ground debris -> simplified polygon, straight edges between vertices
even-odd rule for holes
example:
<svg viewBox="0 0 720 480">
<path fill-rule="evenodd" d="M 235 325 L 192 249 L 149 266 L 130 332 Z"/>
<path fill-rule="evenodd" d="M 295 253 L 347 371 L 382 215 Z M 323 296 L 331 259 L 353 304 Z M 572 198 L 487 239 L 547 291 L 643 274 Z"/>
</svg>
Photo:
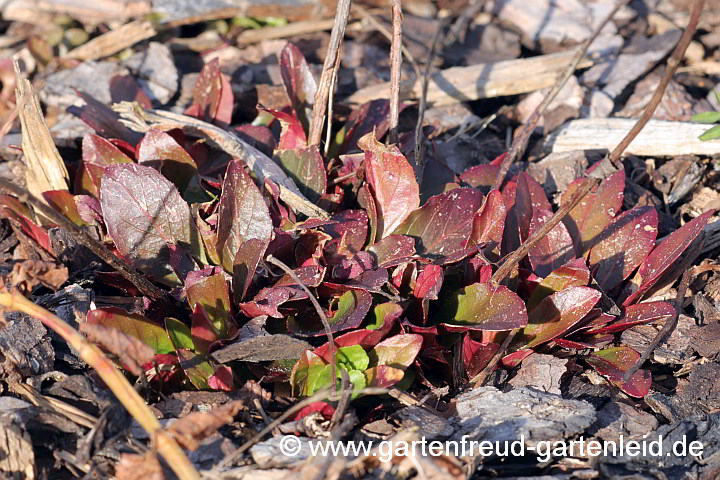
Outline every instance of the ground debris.
<svg viewBox="0 0 720 480">
<path fill-rule="evenodd" d="M 45 373 L 53 370 L 54 358 L 54 351 L 51 345 L 51 338 L 40 321 L 25 315 L 13 313 L 5 313 L 6 326 L 0 327 L 0 378 L 6 379 L 18 376 L 25 377 Z"/>
<path fill-rule="evenodd" d="M 451 438 L 459 440 L 464 435 L 468 435 L 470 439 L 510 442 L 523 438 L 525 443 L 530 447 L 543 440 L 549 441 L 566 439 L 583 432 L 593 423 L 597 415 L 595 410 L 588 402 L 565 399 L 558 395 L 543 392 L 526 387 L 520 387 L 504 393 L 493 387 L 481 387 L 461 395 L 456 400 L 457 421 L 459 426 Z"/>
</svg>

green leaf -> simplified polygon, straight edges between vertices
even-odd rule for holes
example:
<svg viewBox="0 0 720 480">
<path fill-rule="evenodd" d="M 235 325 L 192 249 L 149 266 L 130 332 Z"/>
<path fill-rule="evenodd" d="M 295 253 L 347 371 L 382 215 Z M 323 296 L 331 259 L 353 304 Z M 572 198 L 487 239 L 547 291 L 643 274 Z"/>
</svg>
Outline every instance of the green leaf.
<svg viewBox="0 0 720 480">
<path fill-rule="evenodd" d="M 313 392 L 316 392 L 330 386 L 331 381 L 332 369 L 332 365 L 326 365 L 322 370 L 317 377 L 314 385 Z M 347 371 L 350 383 L 354 392 L 365 388 L 367 384 L 365 375 L 362 371 L 356 370 Z M 342 388 L 342 384 L 343 370 L 339 368 L 336 371 L 336 386 L 338 389 Z M 360 393 L 353 393 L 352 398 L 356 398 Z"/>
<path fill-rule="evenodd" d="M 302 193 L 313 202 L 317 202 L 325 192 L 327 187 L 326 173 L 324 163 L 317 146 L 308 146 L 292 149 L 280 150 L 276 150 L 273 159 L 295 182 Z"/>
<path fill-rule="evenodd" d="M 369 319 L 369 323 L 365 328 L 369 330 L 376 330 L 381 328 L 384 326 L 386 318 L 390 316 L 397 318 L 402 314 L 403 310 L 401 306 L 395 303 L 387 302 L 375 306 Z"/>
<path fill-rule="evenodd" d="M 166 317 L 165 322 L 166 328 L 171 341 L 175 348 L 176 349 L 185 349 L 193 351 L 195 347 L 193 342 L 190 328 L 188 327 L 181 321 L 171 317 Z"/>
<path fill-rule="evenodd" d="M 200 304 L 204 308 L 215 331 L 220 339 L 225 339 L 230 329 L 229 321 L 230 301 L 229 289 L 223 274 L 216 274 L 200 279 L 185 290 L 187 295 L 189 306 L 194 309 L 196 304 Z"/>
<path fill-rule="evenodd" d="M 439 321 L 448 328 L 454 331 L 463 331 L 468 329 L 477 330 L 504 331 L 527 326 L 528 320 L 527 312 L 524 301 L 505 286 L 494 286 L 488 283 L 474 283 L 458 291 L 447 300 L 439 314 Z"/>
<path fill-rule="evenodd" d="M 337 350 L 336 359 L 338 366 L 342 365 L 347 371 L 358 370 L 363 371 L 368 368 L 369 362 L 369 357 L 363 348 L 359 345 L 352 345 L 354 346 L 341 347 Z"/>
<path fill-rule="evenodd" d="M 321 357 L 313 353 L 309 350 L 305 350 L 297 362 L 293 365 L 290 380 L 292 391 L 292 395 L 311 395 L 319 373 L 324 368 L 326 364 Z"/>
<path fill-rule="evenodd" d="M 215 373 L 211 364 L 210 364 L 206 355 L 199 355 L 189 350 L 179 349 L 177 353 L 180 360 L 180 366 L 184 371 L 192 385 L 199 390 L 206 390 L 210 389 L 208 382 L 209 378 Z"/>
<path fill-rule="evenodd" d="M 714 140 L 720 138 L 720 125 L 716 125 L 705 132 L 701 135 L 699 137 L 700 140 L 705 141 Z"/>
<path fill-rule="evenodd" d="M 720 122 L 720 112 L 709 111 L 707 112 L 703 112 L 692 116 L 691 120 L 694 122 L 710 124 Z"/>
<path fill-rule="evenodd" d="M 157 354 L 165 354 L 173 352 L 175 348 L 163 326 L 159 325 L 140 315 L 132 314 L 117 307 L 96 309 L 88 312 L 87 319 L 87 323 L 113 328 L 140 340 L 154 350 Z"/>
</svg>

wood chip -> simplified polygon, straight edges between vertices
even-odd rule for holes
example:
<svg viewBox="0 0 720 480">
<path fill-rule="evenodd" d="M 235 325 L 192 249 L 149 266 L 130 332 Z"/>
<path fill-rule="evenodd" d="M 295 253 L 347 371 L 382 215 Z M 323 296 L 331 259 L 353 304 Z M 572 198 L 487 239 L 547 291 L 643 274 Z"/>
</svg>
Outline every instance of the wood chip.
<svg viewBox="0 0 720 480">
<path fill-rule="evenodd" d="M 566 69 L 575 53 L 573 50 L 560 53 L 491 63 L 483 63 L 465 67 L 454 67 L 440 71 L 431 76 L 428 88 L 427 101 L 429 106 L 441 106 L 487 98 L 526 93 L 554 85 L 558 76 Z M 390 82 L 371 86 L 357 91 L 346 99 L 346 103 L 361 104 L 378 98 L 389 98 Z M 422 94 L 422 82 L 415 80 L 401 83 L 401 100 L 418 100 Z M 578 68 L 585 68 L 593 63 L 589 60 L 580 61 Z M 533 72 L 532 76 L 526 73 Z"/>
<path fill-rule="evenodd" d="M 566 366 L 567 360 L 544 354 L 534 354 L 523 361 L 516 374 L 508 383 L 515 387 L 529 387 L 550 393 L 557 394 L 561 393 L 560 385 L 562 376 L 567 371 Z"/>
<path fill-rule="evenodd" d="M 565 399 L 559 396 L 524 387 L 517 388 L 509 392 L 504 393 L 492 387 L 480 387 L 459 396 L 456 401 L 457 416 L 461 426 L 450 439 L 460 441 L 463 435 L 468 435 L 470 440 L 478 440 L 494 442 L 516 441 L 523 435 L 527 446 L 534 446 L 540 441 L 554 441 L 573 437 L 585 431 L 594 421 L 596 417 L 595 409 L 588 403 L 583 401 Z"/>
<path fill-rule="evenodd" d="M 34 453 L 30 437 L 20 426 L 12 424 L 9 419 L 2 419 L 0 422 L 0 476 L 7 479 L 15 479 L 32 480 L 36 478 L 35 471 L 35 460 Z"/>
<path fill-rule="evenodd" d="M 110 56 L 132 46 L 157 34 L 151 22 L 138 20 L 128 23 L 116 29 L 103 34 L 72 50 L 66 55 L 69 58 L 77 59 L 85 61 L 90 60 L 95 60 Z"/>
<path fill-rule="evenodd" d="M 658 427 L 659 423 L 655 416 L 637 409 L 630 405 L 623 403 L 613 401 L 606 404 L 602 409 L 598 411 L 598 418 L 595 424 L 591 428 L 589 432 L 602 439 L 608 441 L 614 441 L 619 442 L 621 436 L 628 438 L 641 436 L 649 433 Z"/>
<path fill-rule="evenodd" d="M 710 156 L 720 154 L 720 141 L 701 141 L 697 138 L 707 130 L 707 125 L 693 123 L 650 120 L 645 127 L 625 151 L 625 155 L 652 156 L 701 155 Z M 632 119 L 612 118 L 573 119 L 544 139 L 544 149 L 553 152 L 563 152 L 577 150 L 612 150 L 630 130 L 636 121 Z"/>
</svg>

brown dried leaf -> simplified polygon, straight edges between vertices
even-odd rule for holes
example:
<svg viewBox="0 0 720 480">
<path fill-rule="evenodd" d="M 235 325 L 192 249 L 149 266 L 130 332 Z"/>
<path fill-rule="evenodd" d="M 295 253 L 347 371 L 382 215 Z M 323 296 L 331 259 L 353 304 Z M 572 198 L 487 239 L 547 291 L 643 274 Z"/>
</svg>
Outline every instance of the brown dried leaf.
<svg viewBox="0 0 720 480">
<path fill-rule="evenodd" d="M 115 477 L 118 480 L 164 480 L 164 476 L 162 468 L 154 452 L 150 451 L 144 455 L 130 454 L 123 454 L 116 466 Z"/>
<path fill-rule="evenodd" d="M 216 408 L 207 412 L 196 412 L 174 422 L 167 428 L 167 432 L 173 436 L 180 445 L 189 450 L 194 450 L 198 447 L 198 443 L 215 432 L 219 428 L 232 422 L 235 415 L 246 406 L 243 401 L 238 400 Z"/>
<path fill-rule="evenodd" d="M 79 328 L 82 333 L 85 333 L 90 341 L 103 347 L 118 357 L 123 364 L 129 371 L 135 375 L 139 375 L 143 372 L 141 366 L 152 361 L 155 355 L 155 351 L 140 340 L 124 333 L 117 329 L 97 324 L 92 324 L 85 322 L 80 324 Z"/>
<path fill-rule="evenodd" d="M 54 263 L 40 260 L 26 260 L 14 264 L 10 277 L 11 282 L 19 291 L 24 293 L 30 291 L 37 285 L 42 285 L 55 291 L 68 280 L 68 271 L 67 267 L 58 265 Z"/>
</svg>

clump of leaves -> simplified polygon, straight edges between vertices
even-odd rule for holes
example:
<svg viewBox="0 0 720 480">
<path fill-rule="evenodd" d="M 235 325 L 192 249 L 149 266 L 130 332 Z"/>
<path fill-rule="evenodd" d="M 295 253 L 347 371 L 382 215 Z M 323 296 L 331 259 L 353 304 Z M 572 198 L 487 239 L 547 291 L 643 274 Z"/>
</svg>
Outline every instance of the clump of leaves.
<svg viewBox="0 0 720 480">
<path fill-rule="evenodd" d="M 317 146 L 307 144 L 309 115 L 317 86 L 299 49 L 289 44 L 280 57 L 288 104 L 282 111 L 260 108 L 271 121 L 265 125 L 232 125 L 232 90 L 214 62 L 201 71 L 187 114 L 240 132 L 266 150 L 305 196 L 332 213 L 329 219 L 304 218 L 280 201 L 278 186 L 270 179 L 259 185 L 240 159 L 229 159 L 183 132 L 151 130 L 140 138 L 119 123 L 113 112 L 85 95 L 88 107 L 73 111 L 98 132 L 84 138 L 73 192 L 47 192 L 47 202 L 80 226 L 97 229 L 107 245 L 155 282 L 165 285 L 183 307 L 171 318 L 147 302 L 142 313 L 107 307 L 89 312 L 88 323 L 115 328 L 152 348 L 155 358 L 143 366 L 150 378 L 195 389 L 232 389 L 241 376 L 253 375 L 276 381 L 289 381 L 295 395 L 309 395 L 345 378 L 358 390 L 364 386 L 407 387 L 418 377 L 425 385 L 442 385 L 452 377 L 453 356 L 460 341 L 464 369 L 470 379 L 488 365 L 511 329 L 519 329 L 501 363 L 512 368 L 534 352 L 577 351 L 589 366 L 630 395 L 642 398 L 650 387 L 650 372 L 641 369 L 626 383 L 623 376 L 640 354 L 618 343 L 617 333 L 634 326 L 672 317 L 673 307 L 662 301 L 640 303 L 656 289 L 677 279 L 682 256 L 701 233 L 712 212 L 701 215 L 663 239 L 657 239 L 658 215 L 652 207 L 637 207 L 622 212 L 625 172 L 610 175 L 534 246 L 509 277 L 496 284 L 491 278 L 499 262 L 551 219 L 553 207 L 540 185 L 525 172 L 505 180 L 500 190 L 491 190 L 501 159 L 472 168 L 449 181 L 425 201 L 405 153 L 413 148 L 409 135 L 396 146 L 380 142 L 387 131 L 387 101 L 376 100 L 355 110 L 330 144 L 327 157 Z M 300 356 L 242 368 L 240 364 L 222 365 L 211 356 L 218 347 L 269 333 L 284 333 L 303 338 L 315 346 Z M 15 197 L 2 196 L 0 210 L 42 247 L 51 250 L 45 229 L 35 224 L 29 211 Z M 263 260 L 270 254 L 287 264 L 318 299 L 326 315 L 337 349 L 332 352 L 322 323 L 307 294 L 292 277 L 269 267 Z M 579 177 L 559 199 L 562 206 L 589 179 Z M 100 277 L 108 286 L 136 293 L 108 273 Z M 331 378 L 333 353 L 337 379 Z"/>
</svg>

